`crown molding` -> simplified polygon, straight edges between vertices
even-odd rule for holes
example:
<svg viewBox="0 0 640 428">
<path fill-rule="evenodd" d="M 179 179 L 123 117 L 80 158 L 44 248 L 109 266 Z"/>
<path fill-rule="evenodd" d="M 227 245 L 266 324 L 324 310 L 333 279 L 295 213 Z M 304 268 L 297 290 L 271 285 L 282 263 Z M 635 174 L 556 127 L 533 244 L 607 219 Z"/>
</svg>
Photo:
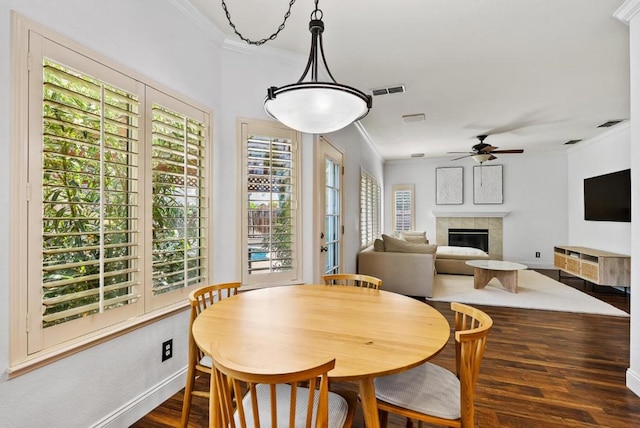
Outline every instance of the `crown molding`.
<svg viewBox="0 0 640 428">
<path fill-rule="evenodd" d="M 208 37 L 213 41 L 220 46 L 222 46 L 225 38 L 223 33 L 218 28 L 218 27 L 187 0 L 170 0 L 170 3 L 191 21 L 197 27 L 203 31 L 207 37 Z"/>
<path fill-rule="evenodd" d="M 631 20 L 640 12 L 640 0 L 626 0 L 613 14 L 613 16 L 622 22 L 628 25 Z"/>
<path fill-rule="evenodd" d="M 302 67 L 305 63 L 307 56 L 282 49 L 264 45 L 258 46 L 251 45 L 243 41 L 233 39 L 225 38 L 223 45 L 224 49 L 269 60 L 273 60 L 290 65 L 298 66 Z"/>
</svg>

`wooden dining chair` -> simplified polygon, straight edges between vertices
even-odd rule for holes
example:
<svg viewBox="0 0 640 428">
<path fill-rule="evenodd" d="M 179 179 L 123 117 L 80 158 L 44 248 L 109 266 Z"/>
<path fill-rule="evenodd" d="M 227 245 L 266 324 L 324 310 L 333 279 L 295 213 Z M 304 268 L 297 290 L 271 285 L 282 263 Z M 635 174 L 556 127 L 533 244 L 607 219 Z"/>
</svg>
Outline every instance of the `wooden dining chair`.
<svg viewBox="0 0 640 428">
<path fill-rule="evenodd" d="M 413 427 L 412 419 L 424 422 L 452 427 L 474 428 L 474 392 L 485 348 L 486 340 L 493 323 L 492 319 L 485 313 L 468 305 L 452 302 L 451 307 L 455 314 L 456 374 L 432 363 L 425 363 L 410 370 L 392 375 L 376 378 L 374 382 L 380 418 L 381 427 L 386 427 L 389 412 L 407 417 L 407 427 Z"/>
<path fill-rule="evenodd" d="M 227 357 L 224 352 L 218 351 L 215 341 L 211 349 L 213 363 L 210 399 L 210 426 L 221 426 L 227 428 L 244 427 L 287 427 L 294 428 L 307 427 L 351 427 L 357 402 L 357 394 L 353 391 L 343 394 L 328 391 L 328 373 L 335 365 L 335 359 L 293 362 L 289 361 L 290 365 L 286 371 L 279 370 L 269 371 L 262 362 L 259 370 L 249 369 Z"/>
<path fill-rule="evenodd" d="M 372 276 L 360 274 L 328 274 L 321 277 L 325 285 L 335 285 L 354 286 L 375 289 L 380 289 L 382 285 L 382 279 Z"/>
<path fill-rule="evenodd" d="M 202 287 L 193 291 L 189 294 L 189 298 L 191 306 L 189 329 L 189 355 L 187 377 L 184 395 L 181 422 L 181 427 L 187 428 L 188 423 L 192 398 L 197 397 L 209 398 L 209 390 L 199 390 L 195 389 L 195 382 L 197 377 L 202 376 L 210 376 L 211 372 L 211 359 L 196 344 L 191 331 L 191 327 L 194 321 L 199 314 L 212 304 L 230 296 L 237 294 L 241 282 L 230 282 L 211 285 Z"/>
</svg>

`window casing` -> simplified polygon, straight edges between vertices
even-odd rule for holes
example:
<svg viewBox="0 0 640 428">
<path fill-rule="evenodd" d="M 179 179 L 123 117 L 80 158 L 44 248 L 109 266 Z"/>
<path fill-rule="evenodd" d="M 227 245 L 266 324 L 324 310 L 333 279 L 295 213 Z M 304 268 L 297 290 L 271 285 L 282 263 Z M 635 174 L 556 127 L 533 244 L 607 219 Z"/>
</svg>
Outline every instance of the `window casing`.
<svg viewBox="0 0 640 428">
<path fill-rule="evenodd" d="M 145 84 L 143 78 L 118 71 L 105 60 L 92 60 L 93 53 L 56 35 L 42 28 L 35 30 L 22 28 L 29 36 L 19 35 L 16 48 L 30 67 L 16 67 L 16 81 L 23 84 L 15 91 L 27 94 L 28 104 L 16 96 L 16 109 L 24 112 L 16 126 L 24 129 L 16 134 L 25 136 L 24 150 L 17 150 L 15 200 L 17 213 L 12 240 L 18 262 L 12 294 L 12 328 L 11 365 L 22 365 L 45 355 L 82 346 L 107 332 L 130 327 L 138 318 L 148 320 L 156 310 L 183 303 L 193 286 L 207 283 L 209 278 L 207 239 L 208 228 L 209 124 L 209 113 L 190 102 L 176 98 Z"/>
<path fill-rule="evenodd" d="M 240 160 L 242 198 L 241 215 L 242 244 L 241 249 L 242 283 L 246 286 L 265 286 L 299 282 L 301 274 L 300 257 L 300 234 L 301 214 L 298 208 L 299 192 L 299 152 L 298 147 L 299 133 L 276 122 L 242 119 L 238 121 L 241 153 Z"/>
<path fill-rule="evenodd" d="M 393 209 L 392 218 L 393 224 L 392 226 L 394 231 L 413 230 L 415 229 L 414 201 L 414 185 L 411 184 L 392 185 L 392 193 Z"/>
<path fill-rule="evenodd" d="M 361 247 L 363 248 L 372 244 L 375 239 L 381 235 L 381 195 L 380 186 L 376 179 L 364 171 L 361 171 L 360 194 L 360 227 Z"/>
</svg>

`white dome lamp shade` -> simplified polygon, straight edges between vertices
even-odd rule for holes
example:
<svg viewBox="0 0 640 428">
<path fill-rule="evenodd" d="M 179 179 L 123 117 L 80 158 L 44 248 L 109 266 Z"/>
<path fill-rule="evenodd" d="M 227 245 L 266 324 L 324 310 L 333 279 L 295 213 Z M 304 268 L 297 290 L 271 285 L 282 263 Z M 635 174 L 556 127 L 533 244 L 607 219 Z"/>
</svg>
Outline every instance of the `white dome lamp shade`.
<svg viewBox="0 0 640 428">
<path fill-rule="evenodd" d="M 322 34 L 324 30 L 324 25 L 322 21 L 322 11 L 318 9 L 316 0 L 316 9 L 312 12 L 309 27 L 312 37 L 311 49 L 308 62 L 302 75 L 296 83 L 278 87 L 269 87 L 264 104 L 266 113 L 290 128 L 306 133 L 318 134 L 336 131 L 366 116 L 372 106 L 372 97 L 352 87 L 337 83 L 333 77 L 326 63 L 322 41 Z M 326 82 L 318 81 L 319 53 L 326 73 L 332 80 Z M 310 71 L 312 76 L 309 81 L 304 81 Z"/>
</svg>

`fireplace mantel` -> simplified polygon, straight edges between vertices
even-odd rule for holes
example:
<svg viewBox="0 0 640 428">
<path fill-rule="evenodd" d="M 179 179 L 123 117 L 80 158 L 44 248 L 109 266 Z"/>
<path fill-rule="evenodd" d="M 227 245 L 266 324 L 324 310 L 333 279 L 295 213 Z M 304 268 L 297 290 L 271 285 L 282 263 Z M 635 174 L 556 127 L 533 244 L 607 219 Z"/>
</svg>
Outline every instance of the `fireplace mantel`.
<svg viewBox="0 0 640 428">
<path fill-rule="evenodd" d="M 491 212 L 466 212 L 462 211 L 448 212 L 433 211 L 432 213 L 436 218 L 441 217 L 470 217 L 474 218 L 485 217 L 506 217 L 510 213 L 509 211 Z"/>
</svg>

